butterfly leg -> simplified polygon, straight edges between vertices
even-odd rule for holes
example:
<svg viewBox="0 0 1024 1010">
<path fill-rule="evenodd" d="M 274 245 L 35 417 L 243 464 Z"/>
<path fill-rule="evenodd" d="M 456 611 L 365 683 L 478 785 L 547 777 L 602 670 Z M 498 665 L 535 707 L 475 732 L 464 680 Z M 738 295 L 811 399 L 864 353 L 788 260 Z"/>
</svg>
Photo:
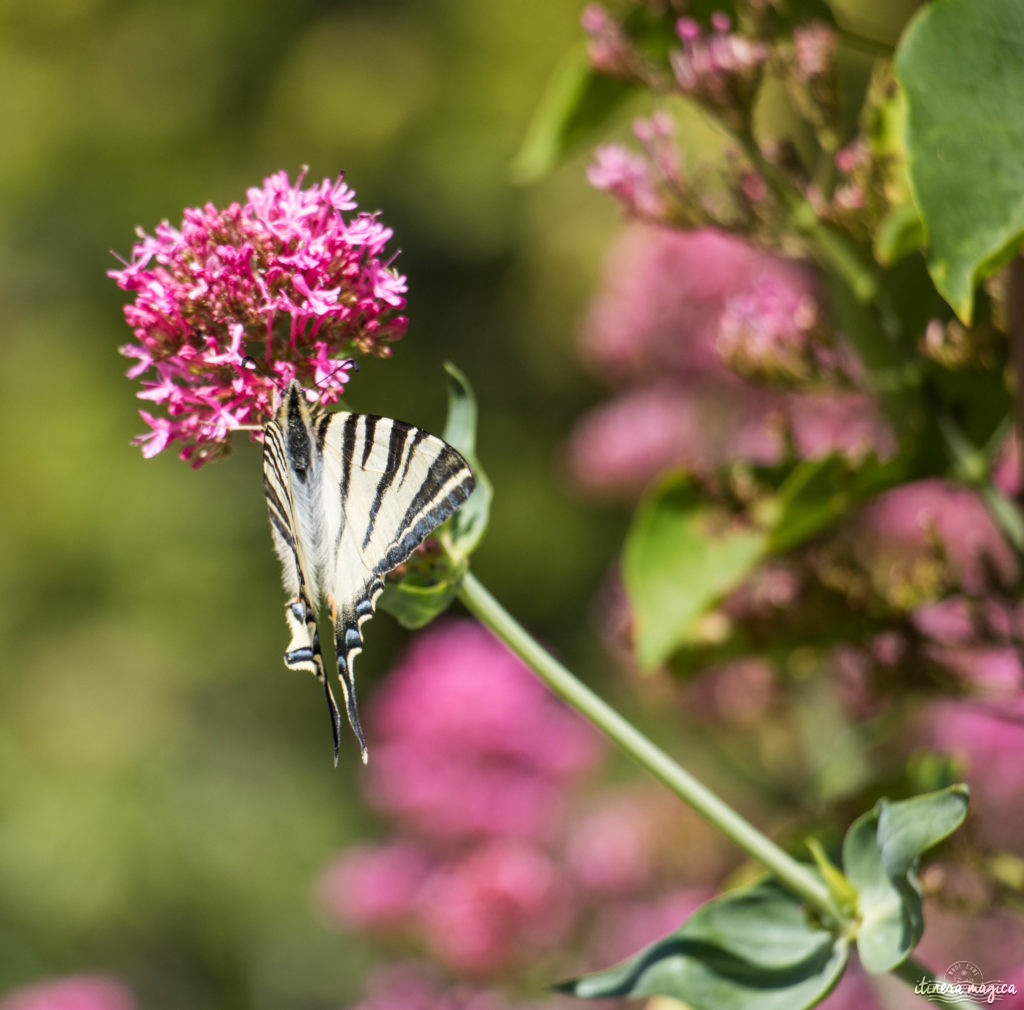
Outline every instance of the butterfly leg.
<svg viewBox="0 0 1024 1010">
<path fill-rule="evenodd" d="M 325 673 L 315 614 L 304 589 L 300 582 L 299 595 L 286 604 L 286 620 L 292 637 L 284 656 L 285 665 L 290 669 L 311 672 L 323 686 L 331 719 L 335 767 L 339 760 L 341 719 L 340 713 Z"/>
</svg>

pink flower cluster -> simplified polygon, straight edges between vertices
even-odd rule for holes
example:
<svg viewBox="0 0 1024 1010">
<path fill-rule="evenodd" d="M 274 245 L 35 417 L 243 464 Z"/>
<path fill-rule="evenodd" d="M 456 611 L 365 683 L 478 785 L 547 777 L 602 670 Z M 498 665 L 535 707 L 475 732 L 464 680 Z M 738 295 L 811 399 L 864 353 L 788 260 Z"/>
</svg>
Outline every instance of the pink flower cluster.
<svg viewBox="0 0 1024 1010">
<path fill-rule="evenodd" d="M 852 549 L 869 572 L 879 593 L 901 593 L 902 588 L 920 578 L 931 582 L 934 597 L 958 587 L 979 595 L 995 584 L 1014 585 L 1019 573 L 1015 557 L 976 492 L 935 478 L 907 484 L 879 496 L 852 519 L 846 534 Z M 927 598 L 927 584 L 920 595 Z"/>
<path fill-rule="evenodd" d="M 712 32 L 706 32 L 698 22 L 688 17 L 679 18 L 676 28 L 682 47 L 671 52 L 669 57 L 676 84 L 682 93 L 696 98 L 717 111 L 729 121 L 737 107 L 746 103 L 753 94 L 762 68 L 771 53 L 767 45 L 731 31 L 731 21 L 725 13 L 715 12 L 711 17 Z"/>
<path fill-rule="evenodd" d="M 814 22 L 794 28 L 793 36 L 795 61 L 800 75 L 807 81 L 813 81 L 827 76 L 834 68 L 838 47 L 838 35 L 832 27 L 822 22 Z"/>
<path fill-rule="evenodd" d="M 395 831 L 386 841 L 347 849 L 325 871 L 318 884 L 319 902 L 336 925 L 403 942 L 427 954 L 454 976 L 485 982 L 509 977 L 567 945 L 579 953 L 579 938 L 594 927 L 587 960 L 592 966 L 621 957 L 677 926 L 708 894 L 703 888 L 665 887 L 665 880 L 721 871 L 699 828 L 661 791 L 627 789 L 585 797 L 580 789 L 602 760 L 602 745 L 590 729 L 545 690 L 516 658 L 474 623 L 451 622 L 420 635 L 367 708 L 367 727 L 377 741 L 366 787 L 369 804 L 389 817 Z M 580 962 L 563 962 L 554 972 L 580 968 Z"/>
<path fill-rule="evenodd" d="M 564 936 L 571 921 L 566 886 L 547 851 L 563 815 L 567 789 L 601 760 L 601 746 L 591 730 L 541 686 L 517 659 L 474 623 L 453 623 L 419 636 L 367 710 L 367 727 L 378 742 L 366 782 L 370 805 L 391 817 L 402 834 L 398 841 L 348 850 L 322 879 L 322 895 L 335 919 L 347 927 L 417 932 L 432 954 L 455 971 L 485 975 L 538 955 Z"/>
<path fill-rule="evenodd" d="M 601 145 L 595 152 L 595 161 L 587 170 L 588 181 L 596 188 L 608 192 L 618 200 L 628 216 L 642 220 L 656 221 L 663 220 L 686 202 L 686 187 L 681 160 L 674 141 L 674 123 L 665 112 L 658 112 L 649 118 L 635 120 L 633 131 L 643 148 L 641 155 L 620 144 Z"/>
<path fill-rule="evenodd" d="M 728 298 L 719 323 L 716 347 L 723 360 L 739 374 L 783 384 L 793 382 L 806 384 L 823 381 L 835 384 L 855 384 L 864 377 L 860 363 L 847 344 L 832 341 L 821 319 L 816 293 L 771 277 L 760 276 Z"/>
<path fill-rule="evenodd" d="M 658 220 L 666 213 L 666 204 L 659 190 L 659 180 L 655 177 L 649 159 L 632 151 L 620 144 L 607 144 L 596 148 L 594 163 L 587 168 L 587 177 L 593 187 L 607 192 L 618 200 L 630 216 L 642 219 Z"/>
<path fill-rule="evenodd" d="M 245 204 L 233 203 L 222 211 L 211 204 L 186 210 L 180 228 L 163 222 L 152 237 L 142 232 L 128 264 L 109 273 L 122 289 L 135 295 L 124 313 L 137 341 L 120 349 L 136 362 L 127 373 L 130 378 L 145 376 L 139 397 L 163 407 L 163 416 L 139 411 L 151 430 L 135 440 L 148 458 L 174 443 L 182 443 L 181 456 L 196 466 L 228 453 L 232 431 L 242 425 L 261 425 L 271 414 L 274 383 L 269 376 L 241 367 L 244 356 L 257 357 L 280 383 L 294 378 L 317 389 L 321 403 L 335 403 L 348 379 L 348 367 L 337 360 L 355 354 L 389 354 L 389 344 L 403 335 L 408 320 L 396 313 L 405 306 L 406 281 L 384 256 L 393 233 L 372 214 L 356 211 L 355 195 L 342 178 L 303 188 L 304 170 L 293 184 L 284 171 L 265 179 L 262 188 L 249 188 Z"/>
<path fill-rule="evenodd" d="M 849 651 L 836 656 L 837 671 L 850 685 L 861 684 L 849 697 L 853 710 L 869 710 L 901 684 L 895 673 L 901 665 L 919 680 L 971 698 L 950 703 L 955 706 L 976 704 L 1001 705 L 1019 696 L 1024 684 L 1021 646 L 1024 641 L 1024 609 L 1014 597 L 1020 569 L 1016 557 L 976 492 L 935 478 L 908 483 L 879 496 L 842 523 L 830 542 L 812 549 L 809 560 L 822 582 L 840 591 L 851 607 L 862 612 L 887 615 L 893 630 L 872 636 Z"/>
<path fill-rule="evenodd" d="M 37 982 L 11 992 L 0 998 L 0 1010 L 136 1010 L 137 1004 L 131 992 L 123 984 L 107 976 L 82 974 Z"/>
<path fill-rule="evenodd" d="M 642 72 L 642 65 L 636 49 L 617 21 L 600 4 L 592 3 L 586 6 L 581 16 L 581 25 L 588 38 L 588 54 L 593 67 L 611 76 L 632 77 Z"/>
<path fill-rule="evenodd" d="M 803 458 L 819 458 L 830 453 L 891 455 L 896 447 L 891 432 L 870 395 L 848 388 L 858 373 L 856 357 L 840 339 L 822 340 L 817 284 L 806 266 L 761 252 L 740 239 L 712 230 L 687 232 L 656 226 L 631 225 L 608 255 L 603 284 L 592 305 L 581 334 L 582 355 L 595 372 L 621 388 L 614 398 L 579 421 L 568 448 L 573 475 L 581 486 L 596 493 L 634 493 L 666 469 L 677 466 L 702 475 L 737 460 L 769 465 L 783 460 L 790 446 Z M 740 359 L 756 374 L 808 379 L 835 388 L 786 390 L 746 380 L 730 367 Z"/>
<path fill-rule="evenodd" d="M 736 12 L 743 31 L 739 31 L 725 12 L 712 12 L 708 28 L 690 16 L 677 18 L 665 58 L 653 54 L 661 48 L 650 45 L 650 11 L 641 18 L 616 20 L 601 6 L 590 4 L 581 21 L 588 37 L 591 65 L 599 72 L 644 86 L 656 94 L 675 93 L 697 102 L 738 141 L 717 164 L 705 167 L 688 180 L 678 171 L 668 172 L 646 143 L 641 153 L 617 144 L 599 147 L 590 174 L 591 184 L 617 197 L 629 217 L 687 227 L 716 227 L 778 239 L 788 220 L 784 188 L 803 194 L 815 213 L 868 240 L 887 211 L 884 160 L 862 139 L 837 153 L 838 179 L 812 180 L 788 139 L 765 136 L 754 125 L 754 109 L 766 68 L 771 67 L 773 79 L 785 85 L 794 111 L 812 129 L 823 151 L 835 151 L 846 129 L 838 88 L 837 59 L 840 38 L 834 27 L 820 21 L 794 26 L 779 16 L 778 5 L 769 2 L 740 4 Z M 641 22 L 649 26 L 632 39 L 629 25 Z M 856 148 L 865 155 L 855 166 L 849 154 Z"/>
</svg>

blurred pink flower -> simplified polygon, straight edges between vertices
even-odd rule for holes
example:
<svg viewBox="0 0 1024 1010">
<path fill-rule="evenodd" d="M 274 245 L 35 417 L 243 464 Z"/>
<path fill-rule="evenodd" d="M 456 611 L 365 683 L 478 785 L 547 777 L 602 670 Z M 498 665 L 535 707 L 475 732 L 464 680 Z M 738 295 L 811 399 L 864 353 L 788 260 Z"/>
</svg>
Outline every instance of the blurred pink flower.
<svg viewBox="0 0 1024 1010">
<path fill-rule="evenodd" d="M 590 493 L 636 493 L 669 468 L 705 475 L 718 467 L 738 460 L 766 466 L 783 460 L 787 431 L 801 458 L 819 459 L 836 452 L 859 458 L 873 452 L 886 459 L 896 451 L 892 434 L 871 398 L 858 393 L 792 393 L 781 395 L 764 388 L 708 379 L 692 383 L 659 383 L 628 391 L 595 408 L 577 423 L 567 446 L 569 468 L 575 482 Z"/>
<path fill-rule="evenodd" d="M 861 366 L 843 341 L 823 344 L 819 332 L 818 292 L 813 273 L 806 266 L 758 251 L 739 239 L 714 230 L 686 232 L 662 227 L 635 225 L 625 230 L 609 255 L 603 281 L 580 335 L 583 359 L 611 384 L 637 386 L 581 418 L 570 440 L 568 461 L 576 482 L 591 491 L 635 493 L 660 472 L 675 467 L 701 474 L 736 460 L 772 465 L 785 457 L 788 436 L 800 457 L 814 459 L 836 452 L 860 457 L 872 451 L 885 459 L 895 452 L 895 439 L 872 397 L 845 388 L 824 392 L 793 391 L 749 383 L 728 367 L 722 355 L 742 358 L 752 370 L 850 383 L 856 380 Z"/>
<path fill-rule="evenodd" d="M 1019 648 L 1008 646 L 1004 647 L 962 646 L 936 648 L 929 650 L 932 657 L 956 674 L 972 687 L 977 697 L 993 699 L 1018 697 L 1024 686 L 1024 669 Z"/>
<path fill-rule="evenodd" d="M 602 281 L 581 332 L 581 350 L 585 361 L 614 385 L 627 380 L 691 376 L 695 371 L 706 377 L 708 373 L 731 378 L 732 374 L 722 363 L 716 346 L 721 319 L 729 299 L 760 284 L 773 285 L 800 301 L 817 297 L 813 274 L 806 266 L 759 251 L 740 239 L 713 229 L 686 231 L 660 226 L 635 224 L 623 230 L 607 255 Z"/>
<path fill-rule="evenodd" d="M 131 991 L 115 979 L 100 975 L 82 974 L 41 981 L 16 990 L 0 998 L 0 1010 L 136 1010 L 137 1004 Z"/>
<path fill-rule="evenodd" d="M 336 923 L 346 929 L 389 930 L 408 926 L 422 886 L 432 868 L 432 860 L 419 846 L 406 841 L 397 841 L 378 846 L 358 846 L 345 849 L 323 872 L 317 886 L 319 904 Z"/>
<path fill-rule="evenodd" d="M 379 742 L 367 778 L 369 799 L 376 807 L 430 838 L 454 839 L 490 835 L 538 838 L 549 835 L 566 786 L 598 763 L 603 749 L 595 732 L 574 713 L 550 695 L 521 662 L 477 624 L 468 621 L 440 624 L 420 635 L 370 703 L 367 720 Z"/>
<path fill-rule="evenodd" d="M 595 896 L 620 895 L 634 893 L 650 884 L 659 865 L 662 845 L 673 843 L 672 823 L 674 811 L 666 811 L 660 797 L 645 790 L 632 788 L 600 794 L 592 808 L 573 818 L 565 842 L 565 859 L 567 867 L 575 880 L 584 890 Z"/>
<path fill-rule="evenodd" d="M 697 385 L 663 383 L 629 391 L 592 410 L 577 425 L 568 443 L 568 463 L 574 480 L 586 490 L 598 493 L 641 491 L 655 476 L 670 468 L 680 468 L 703 474 L 723 463 L 738 459 L 767 464 L 778 460 L 784 448 L 783 428 L 773 393 L 754 389 L 746 396 L 724 383 L 707 382 Z M 772 425 L 773 414 L 779 423 Z"/>
<path fill-rule="evenodd" d="M 750 656 L 733 660 L 702 672 L 694 681 L 688 694 L 688 701 L 695 709 L 716 720 L 739 725 L 755 725 L 763 720 L 779 696 L 771 663 L 758 657 Z"/>
<path fill-rule="evenodd" d="M 588 3 L 581 15 L 581 25 L 588 38 L 588 56 L 594 68 L 607 75 L 631 77 L 639 70 L 639 57 L 632 43 L 622 28 L 601 4 Z"/>
<path fill-rule="evenodd" d="M 770 50 L 764 44 L 731 32 L 730 18 L 719 12 L 712 14 L 712 33 L 707 33 L 693 18 L 683 17 L 677 21 L 677 34 L 682 44 L 681 48 L 670 52 L 670 61 L 677 85 L 682 92 L 710 105 L 726 115 L 739 105 L 737 91 L 743 92 L 756 78 L 757 72 L 770 56 Z"/>
<path fill-rule="evenodd" d="M 772 277 L 758 277 L 748 286 L 728 297 L 719 320 L 716 342 L 718 352 L 729 365 L 741 374 L 767 375 L 780 378 L 808 378 L 814 365 L 815 335 L 820 325 L 817 300 L 813 292 Z"/>
<path fill-rule="evenodd" d="M 870 976 L 858 964 L 854 958 L 848 966 L 836 987 L 818 1006 L 824 1010 L 888 1010 L 889 1006 L 888 1001 L 884 1006 L 876 994 L 870 980 Z M 914 1006 L 921 1003 L 921 998 L 908 990 L 908 1006 Z"/>
<path fill-rule="evenodd" d="M 665 205 L 659 193 L 651 164 L 646 157 L 632 152 L 620 144 L 607 144 L 596 148 L 595 161 L 587 168 L 587 176 L 591 186 L 608 192 L 620 201 L 628 214 L 643 219 L 657 219 L 665 212 Z"/>
<path fill-rule="evenodd" d="M 942 975 L 947 966 L 958 961 L 970 961 L 980 968 L 985 979 L 1016 982 L 1020 991 L 1021 969 L 1024 965 L 1024 922 L 1019 915 L 997 908 L 984 908 L 966 917 L 960 908 L 944 906 L 943 901 L 946 891 L 942 889 L 937 899 L 928 901 L 925 910 L 925 934 L 915 955 Z M 1003 1004 L 1013 1008 L 1018 1000 L 1012 997 Z"/>
<path fill-rule="evenodd" d="M 966 778 L 972 790 L 971 817 L 979 834 L 988 844 L 1004 846 L 1016 852 L 1024 852 L 1024 781 L 1020 773 L 1024 758 L 1024 705 L 1018 696 L 995 705 L 961 699 L 939 702 L 930 707 L 924 717 L 924 740 L 934 747 L 966 761 Z"/>
<path fill-rule="evenodd" d="M 917 608 L 911 615 L 912 624 L 928 641 L 926 653 L 961 679 L 974 695 L 988 698 L 1014 696 L 1024 687 L 1024 673 L 1020 645 L 1024 640 L 1024 603 L 989 597 L 977 600 L 960 595 L 954 595 Z"/>
<path fill-rule="evenodd" d="M 155 368 L 156 378 L 143 379 L 140 397 L 164 406 L 166 417 L 140 412 L 152 431 L 134 440 L 151 457 L 176 441 L 184 444 L 180 454 L 195 466 L 228 453 L 232 429 L 243 424 L 262 424 L 272 412 L 273 381 L 239 365 L 247 353 L 258 355 L 281 382 L 295 378 L 317 389 L 321 403 L 335 403 L 347 382 L 348 372 L 334 359 L 356 353 L 390 354 L 388 343 L 403 335 L 407 321 L 394 313 L 405 306 L 406 280 L 382 258 L 392 233 L 372 214 L 343 215 L 356 209 L 354 193 L 340 177 L 303 189 L 304 170 L 293 185 L 283 171 L 264 180 L 263 188 L 249 188 L 246 202 L 220 210 L 211 204 L 186 210 L 180 229 L 163 222 L 151 237 L 140 231 L 130 262 L 109 273 L 123 290 L 135 294 L 124 315 L 138 342 L 120 350 L 135 361 L 127 374 L 134 379 Z"/>
<path fill-rule="evenodd" d="M 992 577 L 1006 585 L 1012 584 L 1017 576 L 1017 565 L 1012 552 L 977 495 L 969 489 L 938 479 L 928 479 L 901 486 L 880 496 L 864 508 L 849 524 L 846 536 L 879 586 L 891 585 L 896 570 L 933 557 L 937 547 L 948 557 L 951 577 L 956 584 L 973 593 L 979 593 L 989 585 Z"/>
<path fill-rule="evenodd" d="M 873 453 L 883 460 L 895 456 L 897 446 L 893 433 L 875 401 L 865 393 L 833 391 L 796 393 L 786 397 L 786 410 L 794 446 L 799 456 L 806 459 L 820 459 L 834 452 L 859 459 Z"/>
<path fill-rule="evenodd" d="M 947 645 L 961 644 L 971 641 L 975 634 L 976 628 L 971 603 L 965 596 L 950 596 L 932 603 L 928 603 L 916 609 L 911 618 L 913 624 L 920 633 L 936 643 Z"/>
<path fill-rule="evenodd" d="M 423 890 L 420 918 L 431 950 L 446 965 L 456 973 L 493 974 L 512 964 L 530 963 L 564 938 L 575 916 L 570 891 L 560 872 L 543 851 L 532 844 L 513 839 L 502 839 L 481 844 L 461 858 L 437 870 Z"/>
<path fill-rule="evenodd" d="M 790 559 L 781 558 L 768 561 L 758 569 L 722 603 L 722 609 L 732 620 L 743 620 L 751 616 L 769 614 L 773 611 L 792 606 L 799 597 L 801 590 L 801 578 L 797 568 Z"/>
<path fill-rule="evenodd" d="M 1022 472 L 1020 441 L 1015 431 L 1007 438 L 998 452 L 992 474 L 993 481 L 998 489 L 1008 496 L 1013 497 L 1020 495 L 1024 485 L 1024 478 Z"/>
<path fill-rule="evenodd" d="M 838 45 L 838 35 L 833 28 L 821 21 L 812 23 L 795 28 L 793 34 L 796 63 L 799 76 L 805 80 L 813 80 L 824 76 L 832 70 Z"/>
</svg>

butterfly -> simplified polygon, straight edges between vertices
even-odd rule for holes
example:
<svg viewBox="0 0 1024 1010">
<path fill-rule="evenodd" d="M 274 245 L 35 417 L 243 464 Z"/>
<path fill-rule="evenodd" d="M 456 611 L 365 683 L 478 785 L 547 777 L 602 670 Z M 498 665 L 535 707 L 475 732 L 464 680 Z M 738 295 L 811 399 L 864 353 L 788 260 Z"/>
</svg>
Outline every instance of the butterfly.
<svg viewBox="0 0 1024 1010">
<path fill-rule="evenodd" d="M 474 476 L 464 458 L 444 441 L 411 424 L 377 415 L 330 411 L 310 400 L 301 384 L 292 380 L 281 393 L 275 415 L 264 427 L 264 489 L 274 545 L 281 562 L 287 595 L 286 619 L 291 638 L 283 658 L 288 669 L 310 671 L 323 686 L 331 716 L 335 765 L 339 755 L 341 718 L 325 669 L 317 627 L 320 610 L 325 606 L 332 622 L 337 666 L 346 713 L 366 764 L 368 754 L 358 715 L 352 665 L 363 646 L 362 627 L 373 614 L 387 573 L 409 558 L 417 546 L 468 499 L 474 487 Z"/>
</svg>

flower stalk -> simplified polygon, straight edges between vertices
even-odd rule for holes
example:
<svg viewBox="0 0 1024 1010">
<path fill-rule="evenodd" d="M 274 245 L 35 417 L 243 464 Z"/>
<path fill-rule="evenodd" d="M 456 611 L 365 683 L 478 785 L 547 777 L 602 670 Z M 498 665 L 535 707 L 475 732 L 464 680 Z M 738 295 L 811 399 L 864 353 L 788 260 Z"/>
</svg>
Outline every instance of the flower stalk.
<svg viewBox="0 0 1024 1010">
<path fill-rule="evenodd" d="M 711 791 L 554 658 L 506 611 L 472 572 L 465 573 L 457 595 L 464 606 L 525 663 L 552 690 L 604 733 L 610 740 L 749 855 L 775 875 L 793 893 L 805 901 L 837 935 L 850 935 L 856 926 L 852 918 L 841 910 L 823 882 Z M 913 957 L 908 957 L 891 972 L 929 1003 L 965 1010 L 978 1006 L 971 999 L 930 994 L 922 984 L 943 981 Z"/>
<path fill-rule="evenodd" d="M 795 894 L 804 900 L 835 930 L 844 931 L 852 924 L 838 907 L 823 882 L 706 787 L 540 646 L 469 571 L 463 578 L 458 595 L 466 608 L 515 653 L 556 693 L 588 719 L 614 743 L 753 858 L 766 867 Z"/>
</svg>

